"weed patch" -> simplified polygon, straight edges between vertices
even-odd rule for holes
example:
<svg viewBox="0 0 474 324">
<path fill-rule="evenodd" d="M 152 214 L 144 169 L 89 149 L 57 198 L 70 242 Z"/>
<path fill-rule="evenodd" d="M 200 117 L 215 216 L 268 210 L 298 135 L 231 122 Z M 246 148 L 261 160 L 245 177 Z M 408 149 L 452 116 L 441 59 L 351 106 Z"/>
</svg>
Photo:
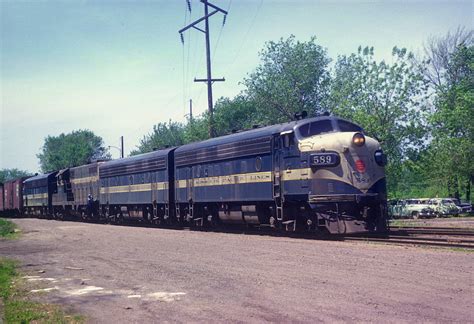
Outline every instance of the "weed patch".
<svg viewBox="0 0 474 324">
<path fill-rule="evenodd" d="M 28 323 L 32 322 L 43 323 L 81 323 L 85 320 L 82 316 L 66 314 L 59 306 L 50 304 L 45 304 L 30 300 L 28 296 L 29 291 L 26 287 L 25 283 L 21 278 L 16 270 L 17 265 L 15 261 L 0 258 L 0 294 L 3 304 L 3 312 L 2 316 L 5 323 Z"/>
<path fill-rule="evenodd" d="M 15 224 L 10 221 L 0 218 L 0 237 L 9 238 L 15 238 L 17 233 Z"/>
</svg>

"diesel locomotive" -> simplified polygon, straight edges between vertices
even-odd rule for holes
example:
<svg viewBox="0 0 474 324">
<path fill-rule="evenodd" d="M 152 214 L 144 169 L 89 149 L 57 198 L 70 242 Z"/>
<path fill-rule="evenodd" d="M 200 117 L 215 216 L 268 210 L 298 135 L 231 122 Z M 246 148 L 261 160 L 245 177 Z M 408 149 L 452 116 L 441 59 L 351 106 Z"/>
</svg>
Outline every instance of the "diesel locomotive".
<svg viewBox="0 0 474 324">
<path fill-rule="evenodd" d="M 26 214 L 37 215 L 47 214 L 56 218 L 89 218 L 117 223 L 130 219 L 166 226 L 217 227 L 235 224 L 257 227 L 272 227 L 290 231 L 324 231 L 337 234 L 386 230 L 387 210 L 387 199 L 384 167 L 386 163 L 386 157 L 378 141 L 366 135 L 360 126 L 335 116 L 319 116 L 271 126 L 257 128 L 207 140 L 112 161 L 98 162 L 24 180 L 23 197 Z"/>
</svg>

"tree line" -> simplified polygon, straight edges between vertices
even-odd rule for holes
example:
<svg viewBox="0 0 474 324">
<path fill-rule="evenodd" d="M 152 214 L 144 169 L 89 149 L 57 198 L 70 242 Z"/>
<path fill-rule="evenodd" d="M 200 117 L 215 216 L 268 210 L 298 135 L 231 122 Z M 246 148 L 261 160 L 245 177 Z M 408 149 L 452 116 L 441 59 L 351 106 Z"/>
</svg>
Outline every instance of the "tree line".
<svg viewBox="0 0 474 324">
<path fill-rule="evenodd" d="M 294 37 L 267 42 L 260 53 L 260 63 L 242 82 L 244 89 L 233 98 L 221 97 L 215 104 L 213 124 L 217 137 L 235 131 L 249 129 L 256 125 L 268 125 L 293 120 L 295 114 L 305 110 L 311 116 L 327 112 L 351 120 L 362 126 L 369 135 L 378 139 L 388 156 L 387 177 L 390 197 L 453 196 L 470 200 L 474 174 L 474 92 L 473 76 L 474 62 L 473 31 L 459 28 L 443 36 L 430 38 L 424 46 L 424 54 L 418 57 L 404 48 L 394 46 L 390 61 L 376 60 L 374 47 L 360 47 L 351 55 L 341 55 L 333 62 L 315 36 L 307 41 L 299 41 Z M 41 152 L 38 156 L 42 171 L 46 172 L 85 163 L 92 158 L 109 157 L 101 138 L 86 130 L 46 138 Z M 142 138 L 133 155 L 167 147 L 176 146 L 208 138 L 209 116 L 205 113 L 183 123 L 170 120 L 156 124 L 151 131 Z"/>
</svg>

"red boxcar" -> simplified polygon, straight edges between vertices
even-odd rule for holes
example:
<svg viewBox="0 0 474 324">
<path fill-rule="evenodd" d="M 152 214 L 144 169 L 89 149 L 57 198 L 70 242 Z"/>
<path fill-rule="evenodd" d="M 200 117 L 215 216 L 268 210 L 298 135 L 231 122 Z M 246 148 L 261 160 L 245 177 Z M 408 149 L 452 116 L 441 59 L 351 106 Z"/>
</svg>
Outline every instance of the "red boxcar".
<svg viewBox="0 0 474 324">
<path fill-rule="evenodd" d="M 4 198 L 4 214 L 11 216 L 20 216 L 23 208 L 23 181 L 27 178 L 23 177 L 25 178 L 21 178 L 5 182 L 3 186 Z"/>
<path fill-rule="evenodd" d="M 2 183 L 0 183 L 0 215 L 2 215 L 4 210 L 4 188 Z"/>
</svg>

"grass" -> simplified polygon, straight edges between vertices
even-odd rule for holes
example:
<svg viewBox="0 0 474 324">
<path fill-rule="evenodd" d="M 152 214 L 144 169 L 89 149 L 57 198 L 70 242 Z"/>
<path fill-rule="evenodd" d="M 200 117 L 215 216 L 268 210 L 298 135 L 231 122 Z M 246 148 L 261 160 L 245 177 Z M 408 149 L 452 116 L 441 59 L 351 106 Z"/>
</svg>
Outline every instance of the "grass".
<svg viewBox="0 0 474 324">
<path fill-rule="evenodd" d="M 0 237 L 11 239 L 16 238 L 19 231 L 17 229 L 15 224 L 10 221 L 6 220 L 7 219 L 0 218 Z"/>
<path fill-rule="evenodd" d="M 74 315 L 70 315 L 66 313 L 57 305 L 36 302 L 30 299 L 28 295 L 30 290 L 27 284 L 17 271 L 17 262 L 8 259 L 0 258 L 0 310 L 1 314 L 0 323 L 2 323 L 2 318 L 5 323 L 84 323 L 84 316 Z"/>
</svg>

